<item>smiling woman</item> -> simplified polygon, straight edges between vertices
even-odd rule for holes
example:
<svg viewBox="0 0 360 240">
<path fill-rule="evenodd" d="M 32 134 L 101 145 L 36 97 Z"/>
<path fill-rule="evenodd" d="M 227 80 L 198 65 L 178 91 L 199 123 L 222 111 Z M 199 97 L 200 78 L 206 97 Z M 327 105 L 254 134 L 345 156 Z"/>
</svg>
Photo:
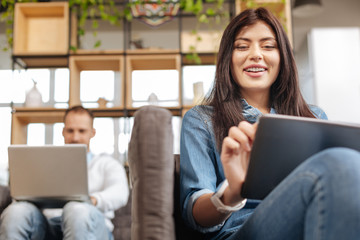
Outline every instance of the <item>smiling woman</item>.
<svg viewBox="0 0 360 240">
<path fill-rule="evenodd" d="M 267 9 L 259 8 L 244 11 L 234 18 L 224 31 L 219 50 L 214 85 L 210 94 L 201 105 L 191 109 L 184 116 L 181 130 L 180 153 L 180 202 L 183 218 L 194 229 L 205 234 L 206 239 L 226 240 L 239 239 L 271 240 L 286 239 L 318 239 L 320 234 L 324 239 L 357 239 L 360 231 L 357 225 L 360 214 L 360 189 L 352 183 L 360 181 L 360 153 L 351 149 L 341 148 L 328 149 L 312 156 L 297 168 L 263 200 L 245 199 L 241 196 L 241 190 L 244 182 L 257 129 L 256 121 L 263 113 L 292 115 L 303 117 L 327 119 L 326 115 L 319 107 L 307 105 L 300 92 L 296 67 L 290 43 L 279 21 Z M 340 223 L 336 219 L 347 219 Z"/>
<path fill-rule="evenodd" d="M 236 35 L 232 57 L 232 62 L 231 71 L 235 81 L 239 84 L 241 94 L 247 101 L 251 105 L 258 108 L 261 112 L 270 113 L 269 97 L 271 85 L 275 82 L 279 72 L 280 56 L 277 46 L 276 37 L 269 25 L 262 21 L 259 21 L 253 25 L 246 27 Z"/>
</svg>

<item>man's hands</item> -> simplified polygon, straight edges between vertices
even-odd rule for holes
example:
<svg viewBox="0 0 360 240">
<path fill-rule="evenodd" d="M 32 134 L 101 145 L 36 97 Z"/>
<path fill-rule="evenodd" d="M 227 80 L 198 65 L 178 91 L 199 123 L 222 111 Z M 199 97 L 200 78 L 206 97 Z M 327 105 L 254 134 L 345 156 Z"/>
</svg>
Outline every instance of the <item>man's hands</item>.
<svg viewBox="0 0 360 240">
<path fill-rule="evenodd" d="M 95 197 L 91 196 L 90 197 L 91 201 L 94 206 L 98 205 L 97 204 L 97 199 Z"/>
<path fill-rule="evenodd" d="M 251 124 L 245 121 L 241 121 L 237 127 L 235 126 L 230 128 L 228 136 L 223 140 L 221 158 L 226 179 L 228 180 L 229 186 L 225 191 L 223 196 L 223 200 L 224 204 L 229 205 L 235 205 L 239 203 L 243 199 L 240 194 L 243 182 L 244 182 L 246 174 L 248 168 L 249 158 L 257 127 L 257 124 Z"/>
</svg>

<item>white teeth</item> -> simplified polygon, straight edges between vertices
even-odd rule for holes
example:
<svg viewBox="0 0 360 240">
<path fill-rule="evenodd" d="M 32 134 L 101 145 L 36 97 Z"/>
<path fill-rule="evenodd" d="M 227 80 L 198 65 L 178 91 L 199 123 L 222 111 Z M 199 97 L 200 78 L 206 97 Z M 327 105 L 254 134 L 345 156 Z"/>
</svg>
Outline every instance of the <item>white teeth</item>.
<svg viewBox="0 0 360 240">
<path fill-rule="evenodd" d="M 248 68 L 244 71 L 251 72 L 258 72 L 265 71 L 265 68 Z"/>
</svg>

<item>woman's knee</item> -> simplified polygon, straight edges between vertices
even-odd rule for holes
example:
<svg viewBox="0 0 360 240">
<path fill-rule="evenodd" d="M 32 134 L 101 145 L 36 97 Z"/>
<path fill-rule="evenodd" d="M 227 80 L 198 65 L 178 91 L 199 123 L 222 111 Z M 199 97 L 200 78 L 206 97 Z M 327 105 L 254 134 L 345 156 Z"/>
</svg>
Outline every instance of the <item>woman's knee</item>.
<svg viewBox="0 0 360 240">
<path fill-rule="evenodd" d="M 331 148 L 324 150 L 317 154 L 313 156 L 313 160 L 317 163 L 323 165 L 328 170 L 334 169 L 335 172 L 340 173 L 348 172 L 354 170 L 360 173 L 360 152 L 352 149 L 346 148 L 339 147 L 335 148 Z"/>
<path fill-rule="evenodd" d="M 329 184 L 338 185 L 345 185 L 355 181 L 360 183 L 360 154 L 358 151 L 347 148 L 342 148 L 330 148 L 320 152 L 311 157 L 306 163 L 306 170 L 314 173 L 321 178 L 326 180 Z"/>
</svg>

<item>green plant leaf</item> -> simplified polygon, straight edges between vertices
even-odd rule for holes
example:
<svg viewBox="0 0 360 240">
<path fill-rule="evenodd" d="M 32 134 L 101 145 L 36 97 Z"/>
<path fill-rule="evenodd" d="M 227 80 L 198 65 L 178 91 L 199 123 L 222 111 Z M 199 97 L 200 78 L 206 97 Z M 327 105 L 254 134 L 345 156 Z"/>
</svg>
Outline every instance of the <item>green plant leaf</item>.
<svg viewBox="0 0 360 240">
<path fill-rule="evenodd" d="M 207 16 L 205 15 L 207 14 L 201 14 L 198 20 L 199 20 L 200 23 L 209 23 L 209 20 Z"/>
<path fill-rule="evenodd" d="M 209 8 L 206 10 L 206 14 L 209 16 L 214 16 L 215 14 L 215 10 L 213 8 Z"/>
<path fill-rule="evenodd" d="M 194 57 L 194 62 L 197 64 L 201 64 L 201 58 L 197 55 L 195 56 Z"/>
<path fill-rule="evenodd" d="M 80 28 L 78 30 L 78 34 L 79 36 L 83 36 L 85 33 L 84 29 Z"/>
<path fill-rule="evenodd" d="M 115 25 L 118 21 L 118 17 L 116 16 L 109 16 L 109 22 L 113 25 Z"/>
<path fill-rule="evenodd" d="M 193 7 L 193 11 L 191 11 L 195 14 L 199 14 L 198 13 L 202 12 L 203 8 L 202 0 L 197 0 L 194 6 Z"/>
<path fill-rule="evenodd" d="M 93 19 L 92 22 L 92 29 L 97 29 L 99 26 L 99 24 L 97 20 L 95 19 Z"/>
<path fill-rule="evenodd" d="M 74 52 L 75 54 L 77 51 L 77 47 L 71 45 L 70 48 L 70 50 Z"/>
<path fill-rule="evenodd" d="M 191 12 L 192 12 L 194 4 L 193 0 L 185 0 L 184 5 L 185 5 L 184 7 L 184 11 Z"/>
<path fill-rule="evenodd" d="M 94 45 L 94 48 L 97 48 L 101 46 L 101 40 L 97 40 Z"/>
</svg>

